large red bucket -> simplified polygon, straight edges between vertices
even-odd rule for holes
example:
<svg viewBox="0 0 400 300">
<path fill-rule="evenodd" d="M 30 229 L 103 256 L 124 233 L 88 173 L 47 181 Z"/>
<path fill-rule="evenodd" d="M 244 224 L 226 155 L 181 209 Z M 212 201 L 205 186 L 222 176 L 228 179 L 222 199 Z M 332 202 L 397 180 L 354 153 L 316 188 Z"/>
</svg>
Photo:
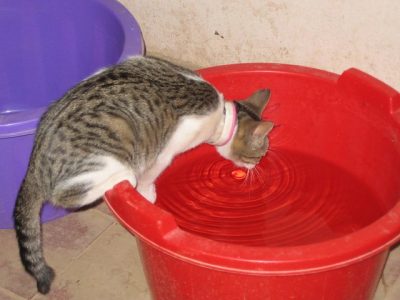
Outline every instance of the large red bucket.
<svg viewBox="0 0 400 300">
<path fill-rule="evenodd" d="M 239 64 L 200 70 L 201 75 L 213 84 L 229 99 L 245 98 L 257 89 L 269 88 L 273 94 L 263 117 L 278 125 L 270 136 L 271 150 L 260 164 L 257 175 L 247 186 L 226 174 L 234 174 L 235 167 L 218 156 L 212 147 L 205 145 L 179 156 L 157 181 L 158 196 L 156 205 L 149 203 L 125 181 L 106 193 L 106 201 L 121 223 L 138 238 L 138 243 L 147 280 L 154 299 L 178 300 L 267 300 L 303 299 L 308 300 L 367 300 L 372 299 L 390 247 L 400 238 L 400 126 L 400 97 L 398 92 L 370 76 L 355 69 L 350 69 L 339 75 L 303 67 L 272 64 Z"/>
</svg>

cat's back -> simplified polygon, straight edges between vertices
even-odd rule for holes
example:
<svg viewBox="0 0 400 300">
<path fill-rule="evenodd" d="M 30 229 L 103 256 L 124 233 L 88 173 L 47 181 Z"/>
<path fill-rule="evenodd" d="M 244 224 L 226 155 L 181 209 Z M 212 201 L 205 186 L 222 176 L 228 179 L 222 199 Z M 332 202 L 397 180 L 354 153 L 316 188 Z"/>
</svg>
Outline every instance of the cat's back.
<svg viewBox="0 0 400 300">
<path fill-rule="evenodd" d="M 61 99 L 50 106 L 43 119 L 49 119 L 53 121 L 58 118 L 64 118 L 68 116 L 72 116 L 73 112 L 86 113 L 92 113 L 107 106 L 114 109 L 136 109 L 145 112 L 152 103 L 155 107 L 170 108 L 179 115 L 196 114 L 204 115 L 219 105 L 219 95 L 213 86 L 204 80 L 196 73 L 190 70 L 158 58 L 137 56 L 129 59 L 117 65 L 101 70 L 77 85 L 65 94 Z M 150 113 L 154 113 L 153 109 Z"/>
<path fill-rule="evenodd" d="M 185 114 L 204 114 L 217 107 L 219 103 L 219 95 L 215 88 L 209 83 L 199 76 L 196 72 L 161 59 L 153 57 L 135 57 L 116 67 L 115 72 L 125 69 L 130 73 L 132 77 L 137 79 L 138 84 L 131 88 L 146 92 L 157 92 L 164 102 L 173 106 L 176 111 Z"/>
<path fill-rule="evenodd" d="M 134 135 L 136 140 L 143 142 L 149 136 L 155 139 L 150 144 L 159 148 L 172 133 L 180 118 L 190 115 L 206 115 L 216 110 L 221 102 L 221 98 L 215 88 L 192 71 L 161 59 L 150 57 L 134 57 L 117 65 L 101 70 L 77 85 L 69 91 L 58 101 L 53 104 L 43 116 L 37 133 L 36 146 L 48 150 L 51 145 L 54 149 L 62 143 L 64 148 L 71 144 L 76 144 L 92 140 L 97 144 L 100 140 L 107 141 L 114 137 L 116 132 L 121 131 L 121 124 L 125 129 L 124 136 Z"/>
</svg>

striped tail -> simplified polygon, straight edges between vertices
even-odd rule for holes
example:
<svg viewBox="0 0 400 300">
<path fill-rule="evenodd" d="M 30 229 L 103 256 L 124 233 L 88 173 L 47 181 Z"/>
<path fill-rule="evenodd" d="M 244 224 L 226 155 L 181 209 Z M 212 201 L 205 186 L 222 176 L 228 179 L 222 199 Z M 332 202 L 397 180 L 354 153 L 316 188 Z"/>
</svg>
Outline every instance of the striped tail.
<svg viewBox="0 0 400 300">
<path fill-rule="evenodd" d="M 37 282 L 37 288 L 40 293 L 46 294 L 50 291 L 50 287 L 55 275 L 53 269 L 47 265 L 43 256 L 41 234 L 40 213 L 45 197 L 45 195 L 40 192 L 40 183 L 36 183 L 34 177 L 28 173 L 22 184 L 18 194 L 14 211 L 14 221 L 21 260 L 25 270 L 35 278 Z"/>
</svg>

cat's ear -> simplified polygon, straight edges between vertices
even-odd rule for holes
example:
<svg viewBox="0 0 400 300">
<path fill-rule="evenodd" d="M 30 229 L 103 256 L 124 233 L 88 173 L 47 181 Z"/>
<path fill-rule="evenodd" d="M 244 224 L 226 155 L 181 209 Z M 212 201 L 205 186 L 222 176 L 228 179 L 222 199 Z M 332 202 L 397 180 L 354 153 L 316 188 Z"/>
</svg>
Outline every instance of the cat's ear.
<svg viewBox="0 0 400 300">
<path fill-rule="evenodd" d="M 267 134 L 268 135 L 273 128 L 275 124 L 269 121 L 262 121 L 260 122 L 256 122 L 259 123 L 255 127 L 252 134 L 253 134 L 254 137 L 264 138 Z"/>
<path fill-rule="evenodd" d="M 249 97 L 247 98 L 245 102 L 250 105 L 254 108 L 256 113 L 260 116 L 264 110 L 269 101 L 271 93 L 269 89 L 263 89 L 255 92 Z"/>
</svg>

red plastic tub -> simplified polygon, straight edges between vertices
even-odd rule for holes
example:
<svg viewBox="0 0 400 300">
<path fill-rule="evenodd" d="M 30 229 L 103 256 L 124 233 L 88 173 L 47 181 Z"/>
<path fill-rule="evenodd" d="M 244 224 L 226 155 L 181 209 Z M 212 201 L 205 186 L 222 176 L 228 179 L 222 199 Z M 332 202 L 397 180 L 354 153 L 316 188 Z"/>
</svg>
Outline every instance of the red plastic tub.
<svg viewBox="0 0 400 300">
<path fill-rule="evenodd" d="M 229 99 L 241 99 L 262 88 L 271 88 L 272 97 L 262 117 L 278 124 L 270 136 L 271 149 L 255 171 L 245 178 L 235 176 L 236 166 L 219 157 L 212 147 L 203 145 L 178 157 L 157 181 L 158 198 L 155 206 L 143 198 L 125 181 L 106 193 L 106 201 L 121 223 L 137 237 L 145 273 L 154 299 L 179 300 L 240 300 L 284 300 L 293 299 L 316 300 L 368 300 L 372 298 L 390 247 L 400 238 L 400 126 L 400 97 L 398 92 L 363 72 L 351 68 L 340 75 L 303 67 L 273 64 L 238 64 L 204 69 L 199 72 Z"/>
</svg>

